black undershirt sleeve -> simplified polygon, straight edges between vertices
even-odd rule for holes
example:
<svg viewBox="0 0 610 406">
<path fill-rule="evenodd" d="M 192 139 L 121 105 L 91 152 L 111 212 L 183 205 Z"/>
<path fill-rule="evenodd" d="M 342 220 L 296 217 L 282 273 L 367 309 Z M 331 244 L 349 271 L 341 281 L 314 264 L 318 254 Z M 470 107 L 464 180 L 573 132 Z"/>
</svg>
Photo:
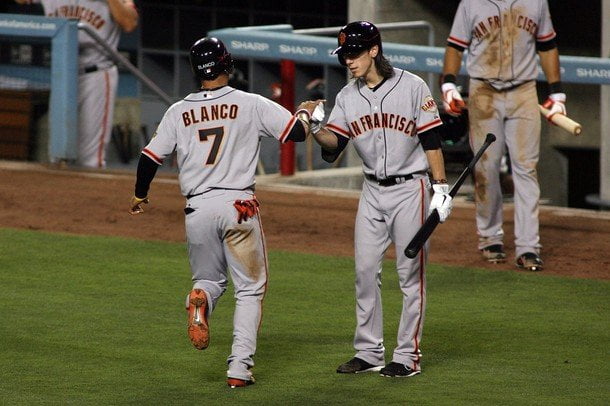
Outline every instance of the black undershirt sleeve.
<svg viewBox="0 0 610 406">
<path fill-rule="evenodd" d="M 141 153 L 139 160 L 137 170 L 137 174 L 135 188 L 135 196 L 139 198 L 143 198 L 147 197 L 148 191 L 151 183 L 155 175 L 159 165 L 147 156 Z"/>
<path fill-rule="evenodd" d="M 464 52 L 465 48 L 458 45 L 454 43 L 448 42 L 447 45 L 453 48 L 454 48 L 460 52 Z"/>
<path fill-rule="evenodd" d="M 286 140 L 288 140 L 296 142 L 300 142 L 305 141 L 306 137 L 306 135 L 304 127 L 301 123 L 299 119 L 297 121 L 289 133 L 286 138 Z"/>
<path fill-rule="evenodd" d="M 321 150 L 321 154 L 324 161 L 331 163 L 335 161 L 343 150 L 344 150 L 347 145 L 349 140 L 345 137 L 337 134 L 333 132 L 337 139 L 338 143 L 337 148 L 333 151 L 329 151 L 323 148 Z"/>
<path fill-rule="evenodd" d="M 433 150 L 441 148 L 441 137 L 439 131 L 437 127 L 436 127 L 422 133 L 418 133 L 418 137 L 422 146 L 424 150 Z"/>
<path fill-rule="evenodd" d="M 544 51 L 548 51 L 557 47 L 557 42 L 556 44 L 555 38 L 551 39 L 552 40 L 541 42 L 537 41 L 536 44 L 536 50 L 544 52 Z"/>
</svg>

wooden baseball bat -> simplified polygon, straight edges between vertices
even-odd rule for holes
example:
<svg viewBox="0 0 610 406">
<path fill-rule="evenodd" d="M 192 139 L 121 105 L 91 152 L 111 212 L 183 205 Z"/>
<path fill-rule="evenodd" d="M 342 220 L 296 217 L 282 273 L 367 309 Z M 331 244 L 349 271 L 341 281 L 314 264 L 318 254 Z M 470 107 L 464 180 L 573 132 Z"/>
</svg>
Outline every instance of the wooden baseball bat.
<svg viewBox="0 0 610 406">
<path fill-rule="evenodd" d="M 555 114 L 551 117 L 551 121 L 556 125 L 570 133 L 576 136 L 580 135 L 582 131 L 582 126 L 577 122 L 562 114 Z M 539 105 L 540 113 L 545 117 L 550 111 L 541 105 Z"/>
<path fill-rule="evenodd" d="M 412 239 L 404 251 L 405 255 L 409 258 L 414 258 L 428 239 L 440 221 L 440 217 L 436 208 L 427 218 L 424 223 Z M 467 166 L 460 175 L 449 192 L 449 195 L 453 198 L 467 177 L 474 169 L 474 167 L 485 151 L 496 139 L 495 135 L 491 133 L 488 133 L 484 143 Z"/>
</svg>

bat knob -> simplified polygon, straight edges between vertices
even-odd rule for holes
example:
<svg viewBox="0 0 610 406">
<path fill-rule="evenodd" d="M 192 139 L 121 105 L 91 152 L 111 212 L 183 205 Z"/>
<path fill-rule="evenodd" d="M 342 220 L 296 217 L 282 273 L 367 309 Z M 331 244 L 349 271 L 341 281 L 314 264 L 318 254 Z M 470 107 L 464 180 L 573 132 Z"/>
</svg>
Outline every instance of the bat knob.
<svg viewBox="0 0 610 406">
<path fill-rule="evenodd" d="M 490 133 L 489 132 L 486 136 L 486 138 L 485 142 L 490 143 L 494 142 L 496 140 L 496 136 L 494 134 Z"/>
<path fill-rule="evenodd" d="M 404 252 L 407 257 L 411 259 L 415 258 L 417 256 L 418 250 L 417 250 L 414 248 L 407 247 Z"/>
</svg>

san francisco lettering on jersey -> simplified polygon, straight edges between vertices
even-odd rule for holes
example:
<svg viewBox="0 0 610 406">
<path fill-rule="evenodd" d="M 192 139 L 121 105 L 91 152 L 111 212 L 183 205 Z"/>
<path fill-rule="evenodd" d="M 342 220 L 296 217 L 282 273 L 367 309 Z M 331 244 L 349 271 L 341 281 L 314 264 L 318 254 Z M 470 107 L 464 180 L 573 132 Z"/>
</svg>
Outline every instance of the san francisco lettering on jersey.
<svg viewBox="0 0 610 406">
<path fill-rule="evenodd" d="M 356 137 L 367 131 L 368 131 L 378 128 L 387 128 L 403 132 L 408 136 L 414 135 L 415 123 L 414 121 L 400 115 L 391 113 L 375 113 L 361 116 L 358 120 L 355 120 L 350 123 L 351 132 L 355 138 Z"/>
<path fill-rule="evenodd" d="M 490 35 L 492 31 L 501 29 L 502 23 L 501 16 L 495 15 L 487 17 L 487 18 L 476 23 L 473 28 L 472 31 L 473 36 L 479 41 Z M 512 19 L 515 26 L 526 31 L 532 35 L 536 35 L 539 26 L 529 17 L 521 15 L 515 15 Z M 508 14 L 504 14 L 504 24 L 508 24 L 509 18 Z"/>
<path fill-rule="evenodd" d="M 88 23 L 97 29 L 99 29 L 104 26 L 106 22 L 103 17 L 98 14 L 94 11 L 82 6 L 70 5 L 61 6 L 52 13 L 48 14 L 49 17 L 60 17 L 72 19 L 76 19 L 84 21 Z"/>
<path fill-rule="evenodd" d="M 235 103 L 230 105 L 224 104 L 217 105 L 207 106 L 201 106 L 200 109 L 191 109 L 182 113 L 183 122 L 185 127 L 202 122 L 226 119 L 236 119 L 238 111 L 238 107 Z"/>
</svg>

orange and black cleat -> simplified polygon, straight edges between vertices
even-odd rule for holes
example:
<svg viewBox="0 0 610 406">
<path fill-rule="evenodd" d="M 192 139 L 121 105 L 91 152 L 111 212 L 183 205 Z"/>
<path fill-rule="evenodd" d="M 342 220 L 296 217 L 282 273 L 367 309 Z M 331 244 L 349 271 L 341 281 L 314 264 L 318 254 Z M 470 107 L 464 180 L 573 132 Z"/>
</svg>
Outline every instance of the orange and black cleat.
<svg viewBox="0 0 610 406">
<path fill-rule="evenodd" d="M 209 344 L 209 329 L 207 317 L 207 297 L 204 291 L 200 289 L 193 289 L 189 294 L 187 303 L 188 319 L 188 334 L 191 341 L 195 348 L 202 350 L 206 349 Z"/>
</svg>

